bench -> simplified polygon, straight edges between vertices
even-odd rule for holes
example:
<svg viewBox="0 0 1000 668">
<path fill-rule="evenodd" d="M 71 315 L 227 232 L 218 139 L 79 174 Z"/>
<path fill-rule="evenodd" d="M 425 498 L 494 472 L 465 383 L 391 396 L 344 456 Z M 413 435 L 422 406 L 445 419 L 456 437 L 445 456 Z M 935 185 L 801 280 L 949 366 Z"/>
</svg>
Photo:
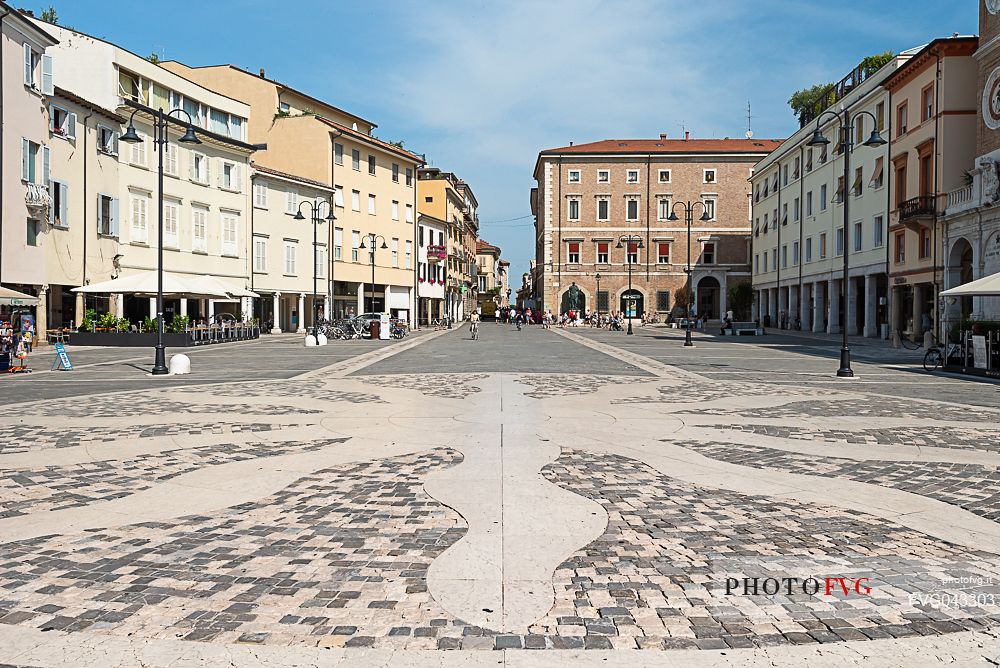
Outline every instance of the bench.
<svg viewBox="0 0 1000 668">
<path fill-rule="evenodd" d="M 722 335 L 763 335 L 763 329 L 758 327 L 755 322 L 732 322 L 729 327 L 723 330 Z"/>
</svg>

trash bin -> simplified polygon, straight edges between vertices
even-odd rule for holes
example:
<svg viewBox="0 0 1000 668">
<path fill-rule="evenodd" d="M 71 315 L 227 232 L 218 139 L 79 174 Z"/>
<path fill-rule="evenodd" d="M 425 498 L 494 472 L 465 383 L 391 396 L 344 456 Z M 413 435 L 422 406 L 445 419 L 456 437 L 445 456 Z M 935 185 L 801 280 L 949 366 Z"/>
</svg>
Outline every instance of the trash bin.
<svg viewBox="0 0 1000 668">
<path fill-rule="evenodd" d="M 371 340 L 377 340 L 380 336 L 380 322 L 377 320 L 371 320 L 369 327 L 369 332 Z"/>
</svg>

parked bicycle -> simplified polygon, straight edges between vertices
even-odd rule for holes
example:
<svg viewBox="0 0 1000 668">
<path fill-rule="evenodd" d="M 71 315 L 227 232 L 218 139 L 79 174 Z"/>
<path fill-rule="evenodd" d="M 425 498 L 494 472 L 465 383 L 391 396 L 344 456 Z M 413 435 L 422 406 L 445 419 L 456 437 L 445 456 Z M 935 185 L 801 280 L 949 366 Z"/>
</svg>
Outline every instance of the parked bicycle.
<svg viewBox="0 0 1000 668">
<path fill-rule="evenodd" d="M 957 344 L 949 343 L 942 347 L 939 342 L 935 340 L 934 344 L 927 350 L 923 359 L 923 367 L 925 371 L 932 372 L 944 366 L 949 358 L 960 355 L 960 346 Z"/>
</svg>

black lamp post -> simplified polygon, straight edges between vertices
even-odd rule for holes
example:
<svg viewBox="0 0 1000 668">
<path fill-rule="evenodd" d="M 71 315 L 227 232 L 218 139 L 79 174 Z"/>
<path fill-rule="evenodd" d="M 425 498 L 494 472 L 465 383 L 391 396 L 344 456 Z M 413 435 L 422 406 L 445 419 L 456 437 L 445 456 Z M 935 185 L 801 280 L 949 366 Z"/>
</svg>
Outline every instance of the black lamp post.
<svg viewBox="0 0 1000 668">
<path fill-rule="evenodd" d="M 815 130 L 807 145 L 811 147 L 828 145 L 831 141 L 823 135 L 820 129 L 820 124 L 823 118 L 830 115 L 840 123 L 841 140 L 840 145 L 844 158 L 843 181 L 843 266 L 842 287 L 843 293 L 841 300 L 843 307 L 843 316 L 841 320 L 842 334 L 842 345 L 839 368 L 837 372 L 837 377 L 853 377 L 847 325 L 846 321 L 849 315 L 849 196 L 848 189 L 850 174 L 850 156 L 854 148 L 853 142 L 854 122 L 863 115 L 871 117 L 874 127 L 870 136 L 862 145 L 869 147 L 878 147 L 888 143 L 881 136 L 878 129 L 878 121 L 872 113 L 864 110 L 851 117 L 848 106 L 841 110 L 843 115 L 827 110 L 817 118 Z"/>
<path fill-rule="evenodd" d="M 684 346 L 693 348 L 692 333 L 692 322 L 691 305 L 693 301 L 693 284 L 691 262 L 691 242 L 694 207 L 700 205 L 704 211 L 698 221 L 705 222 L 711 221 L 712 218 L 704 201 L 699 200 L 694 202 L 677 202 L 672 205 L 670 215 L 667 220 L 672 221 L 680 220 L 674 209 L 680 203 L 684 208 L 687 231 L 687 261 L 686 265 L 687 283 L 687 302 L 685 311 L 687 323 Z"/>
<path fill-rule="evenodd" d="M 380 249 L 388 249 L 385 238 L 381 235 L 369 232 L 366 236 L 371 244 L 370 254 L 372 273 L 372 293 L 369 313 L 374 313 L 375 309 L 375 252 L 376 242 L 381 238 L 381 244 Z M 363 239 L 358 249 L 368 249 Z"/>
<path fill-rule="evenodd" d="M 188 119 L 185 133 L 177 140 L 182 143 L 197 144 L 201 143 L 195 133 L 192 118 L 185 110 L 177 108 L 165 113 L 163 109 L 159 108 L 153 118 L 154 137 L 153 141 L 159 153 L 158 160 L 158 231 L 157 247 L 158 253 L 157 278 L 157 342 L 155 346 L 154 364 L 152 370 L 152 375 L 164 375 L 169 373 L 165 360 L 165 347 L 163 341 L 164 326 L 163 311 L 163 246 L 164 200 L 163 184 L 164 178 L 164 152 L 168 143 L 168 119 L 176 113 L 184 113 Z M 136 108 L 131 114 L 126 132 L 120 137 L 120 141 L 131 144 L 143 142 L 134 128 L 133 119 L 140 109 Z"/>
<path fill-rule="evenodd" d="M 617 250 L 625 247 L 628 267 L 628 286 L 629 298 L 634 307 L 634 299 L 632 295 L 632 271 L 633 261 L 630 247 L 634 242 L 637 252 L 644 247 L 641 236 L 629 234 L 621 236 L 616 246 Z M 628 322 L 627 335 L 633 335 L 632 317 L 628 317 Z"/>
<path fill-rule="evenodd" d="M 596 282 L 596 294 L 595 307 L 597 317 L 599 322 L 600 316 L 600 286 L 601 274 L 596 272 L 595 276 Z"/>
<path fill-rule="evenodd" d="M 330 221 L 336 220 L 333 203 L 329 199 L 316 201 L 305 200 L 299 204 L 298 211 L 292 219 L 301 221 L 306 219 L 302 212 L 302 206 L 306 205 L 309 210 L 314 230 L 313 259 L 313 337 L 318 341 L 318 292 L 317 288 L 318 276 L 318 225 L 321 219 L 320 215 L 324 202 L 327 206 L 328 213 L 323 220 Z"/>
</svg>

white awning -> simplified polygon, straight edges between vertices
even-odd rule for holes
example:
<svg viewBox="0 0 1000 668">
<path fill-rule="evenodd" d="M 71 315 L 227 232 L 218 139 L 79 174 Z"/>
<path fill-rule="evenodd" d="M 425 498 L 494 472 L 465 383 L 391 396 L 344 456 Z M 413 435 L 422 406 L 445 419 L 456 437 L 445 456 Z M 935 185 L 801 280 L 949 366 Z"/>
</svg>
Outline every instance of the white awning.
<svg viewBox="0 0 1000 668">
<path fill-rule="evenodd" d="M 211 275 L 203 275 L 186 279 L 188 283 L 198 288 L 207 292 L 221 292 L 232 298 L 248 297 L 257 298 L 259 295 L 240 286 L 231 285 L 222 279 Z"/>
<path fill-rule="evenodd" d="M 943 296 L 1000 296 L 1000 273 L 996 273 L 944 291 L 940 294 Z"/>
<path fill-rule="evenodd" d="M 151 270 L 138 272 L 107 281 L 74 288 L 73 292 L 105 294 L 131 294 L 152 296 L 157 294 L 158 290 L 157 272 Z M 200 298 L 224 298 L 229 297 L 225 291 L 198 285 L 191 280 L 165 271 L 163 275 L 163 294 Z"/>
<path fill-rule="evenodd" d="M 7 288 L 0 286 L 0 305 L 22 306 L 33 306 L 39 304 L 39 299 L 36 297 Z"/>
</svg>

